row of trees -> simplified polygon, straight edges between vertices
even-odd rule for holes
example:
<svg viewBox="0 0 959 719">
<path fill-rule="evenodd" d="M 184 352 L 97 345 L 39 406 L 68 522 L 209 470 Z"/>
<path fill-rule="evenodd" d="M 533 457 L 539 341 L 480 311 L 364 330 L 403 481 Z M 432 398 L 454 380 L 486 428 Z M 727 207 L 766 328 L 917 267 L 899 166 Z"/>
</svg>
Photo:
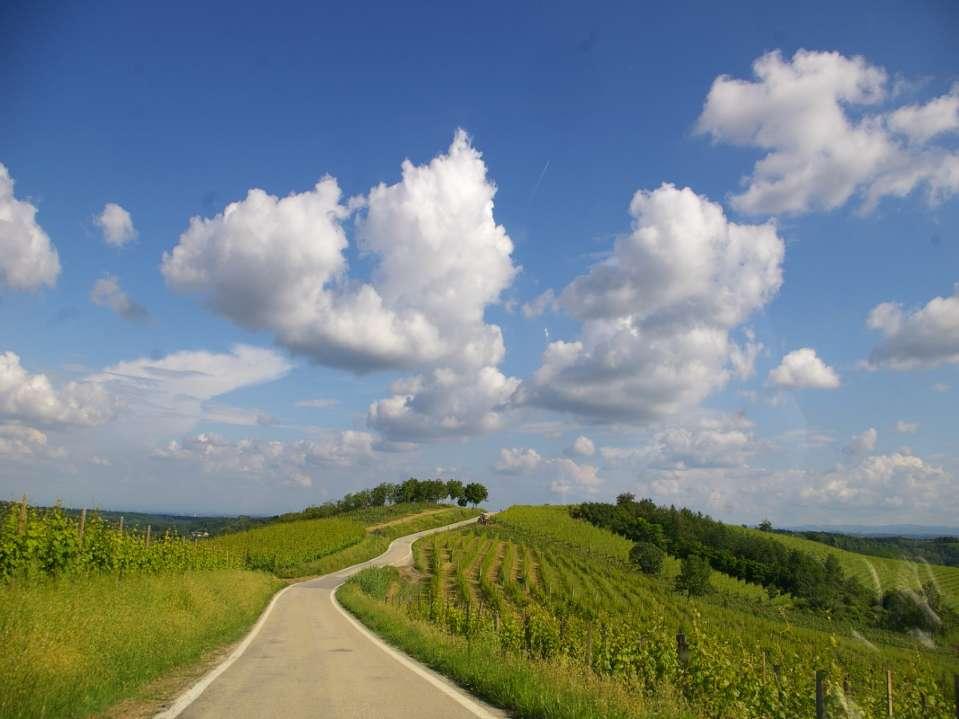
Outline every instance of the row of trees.
<svg viewBox="0 0 959 719">
<path fill-rule="evenodd" d="M 813 609 L 824 610 L 897 631 L 919 629 L 931 633 L 945 633 L 959 622 L 957 615 L 945 606 L 935 586 L 930 582 L 917 591 L 890 588 L 878 599 L 856 579 L 845 575 L 836 557 L 830 554 L 823 561 L 806 552 L 790 548 L 771 538 L 761 537 L 686 509 L 658 507 L 650 500 L 636 501 L 632 494 L 618 496 L 616 504 L 585 503 L 573 509 L 573 515 L 613 531 L 635 541 L 629 558 L 643 573 L 659 575 L 667 552 L 682 559 L 682 569 L 676 580 L 676 589 L 690 596 L 710 592 L 710 571 L 717 570 L 764 586 L 773 593 L 780 591 L 787 592 Z"/>
<path fill-rule="evenodd" d="M 401 483 L 381 483 L 375 487 L 348 494 L 339 500 L 327 502 L 322 505 L 307 507 L 304 511 L 282 515 L 279 519 L 289 521 L 303 519 L 323 518 L 354 511 L 393 504 L 428 503 L 437 503 L 449 500 L 464 508 L 469 504 L 476 506 L 488 498 L 488 489 L 480 483 L 464 483 L 458 480 L 427 479 L 421 480 L 412 477 Z"/>
<path fill-rule="evenodd" d="M 871 610 L 873 596 L 859 581 L 845 575 L 837 559 L 831 556 L 822 561 L 810 554 L 790 548 L 772 538 L 766 539 L 684 508 L 659 507 L 649 500 L 636 501 L 632 494 L 619 495 L 616 504 L 586 503 L 574 509 L 575 516 L 611 530 L 636 542 L 651 545 L 680 558 L 699 557 L 706 561 L 713 569 L 766 587 L 774 591 L 786 592 L 815 609 L 824 609 L 856 615 L 863 615 Z"/>
</svg>

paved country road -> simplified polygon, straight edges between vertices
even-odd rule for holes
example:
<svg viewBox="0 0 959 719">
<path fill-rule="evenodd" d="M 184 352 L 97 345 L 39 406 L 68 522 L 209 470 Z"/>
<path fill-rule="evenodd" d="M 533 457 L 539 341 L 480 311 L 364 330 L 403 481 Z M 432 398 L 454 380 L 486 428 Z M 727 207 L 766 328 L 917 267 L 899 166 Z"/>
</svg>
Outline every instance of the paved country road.
<svg viewBox="0 0 959 719">
<path fill-rule="evenodd" d="M 290 586 L 277 595 L 248 637 L 231 655 L 161 713 L 155 719 L 268 719 L 333 718 L 406 719 L 474 719 L 506 716 L 502 711 L 488 706 L 439 675 L 379 640 L 335 602 L 335 589 L 350 576 L 368 566 L 404 566 L 412 563 L 412 544 L 418 537 L 475 522 L 471 520 L 399 538 L 380 557 L 331 574 Z"/>
</svg>

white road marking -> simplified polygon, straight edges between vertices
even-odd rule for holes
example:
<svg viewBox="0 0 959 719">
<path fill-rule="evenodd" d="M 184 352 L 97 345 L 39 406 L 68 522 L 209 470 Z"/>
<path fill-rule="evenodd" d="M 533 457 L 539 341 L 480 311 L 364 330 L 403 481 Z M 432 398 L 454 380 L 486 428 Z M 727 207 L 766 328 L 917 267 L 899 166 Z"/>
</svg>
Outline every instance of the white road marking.
<svg viewBox="0 0 959 719">
<path fill-rule="evenodd" d="M 180 696 L 170 707 L 156 715 L 154 719 L 173 719 L 179 715 L 203 693 L 207 687 L 211 684 L 241 656 L 256 637 L 277 602 L 288 590 L 298 585 L 294 584 L 286 587 L 275 595 L 257 622 L 248 634 L 230 655 L 220 664 L 208 673 L 198 682 Z"/>
<path fill-rule="evenodd" d="M 277 602 L 288 590 L 305 583 L 318 580 L 323 576 L 309 579 L 289 585 L 276 594 L 248 634 L 228 657 L 177 698 L 171 706 L 155 715 L 153 719 L 175 719 L 197 699 L 210 685 L 242 656 L 262 628 Z M 427 535 L 457 528 L 475 522 L 477 517 L 445 526 L 423 531 L 394 539 L 382 554 L 370 560 L 353 565 L 335 576 L 339 579 L 348 578 L 361 569 L 370 566 L 375 562 L 386 557 L 397 543 Z M 477 712 L 468 706 L 464 701 L 474 704 L 481 713 L 476 715 L 485 719 L 495 717 L 474 702 L 461 696 L 454 696 L 448 686 L 444 685 L 436 679 L 423 674 L 421 669 L 394 650 L 383 645 L 381 647 L 408 668 L 425 678 L 471 711 Z M 338 606 L 333 596 L 338 585 L 330 594 L 335 607 L 355 626 L 360 626 Z M 375 643 L 381 641 L 362 627 L 363 632 Z M 412 558 L 412 549 L 410 544 L 409 554 L 402 559 L 403 563 Z"/>
<path fill-rule="evenodd" d="M 449 684 L 433 671 L 418 664 L 382 640 L 341 607 L 335 595 L 341 584 L 330 592 L 330 600 L 334 607 L 347 621 L 370 641 L 388 655 L 406 668 L 419 676 L 472 713 L 481 719 L 500 719 L 499 716 L 488 711 L 457 688 Z"/>
</svg>

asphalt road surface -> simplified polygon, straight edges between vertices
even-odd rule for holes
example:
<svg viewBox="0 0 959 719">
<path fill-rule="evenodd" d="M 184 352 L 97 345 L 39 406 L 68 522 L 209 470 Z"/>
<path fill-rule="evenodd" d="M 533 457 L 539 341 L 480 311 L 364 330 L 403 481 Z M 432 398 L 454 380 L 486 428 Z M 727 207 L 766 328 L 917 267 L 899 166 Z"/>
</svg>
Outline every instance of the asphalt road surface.
<svg viewBox="0 0 959 719">
<path fill-rule="evenodd" d="M 231 656 L 160 714 L 156 719 L 259 719 L 276 718 L 463 719 L 506 717 L 504 713 L 481 702 L 431 670 L 386 645 L 367 630 L 335 603 L 333 592 L 348 577 L 366 567 L 388 565 L 403 566 L 412 563 L 411 543 L 421 536 L 476 521 L 471 520 L 397 539 L 383 555 L 367 562 L 287 588 L 277 596 L 258 626 Z"/>
</svg>

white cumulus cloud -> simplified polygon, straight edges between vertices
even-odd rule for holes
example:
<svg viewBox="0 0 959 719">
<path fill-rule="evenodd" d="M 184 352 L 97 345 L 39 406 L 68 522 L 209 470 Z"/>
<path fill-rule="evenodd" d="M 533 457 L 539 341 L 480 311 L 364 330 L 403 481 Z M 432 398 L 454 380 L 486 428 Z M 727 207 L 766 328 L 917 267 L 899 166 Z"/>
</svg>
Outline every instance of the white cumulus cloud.
<svg viewBox="0 0 959 719">
<path fill-rule="evenodd" d="M 594 455 L 596 450 L 594 442 L 588 437 L 584 435 L 581 435 L 576 438 L 571 446 L 566 450 L 566 454 L 571 457 L 579 456 L 584 457 L 589 457 Z"/>
<path fill-rule="evenodd" d="M 811 388 L 824 389 L 834 389 L 840 387 L 840 380 L 838 374 L 818 357 L 814 349 L 810 348 L 800 348 L 785 355 L 778 366 L 769 372 L 768 379 L 769 384 L 782 388 L 793 389 Z"/>
<path fill-rule="evenodd" d="M 130 213 L 120 205 L 111 202 L 105 205 L 100 215 L 95 218 L 95 222 L 100 228 L 106 243 L 115 247 L 121 247 L 136 238 L 137 234 Z"/>
<path fill-rule="evenodd" d="M 404 379 L 394 383 L 392 396 L 370 404 L 366 423 L 389 439 L 417 441 L 422 439 L 467 436 L 493 431 L 502 427 L 502 416 L 519 384 L 518 379 L 505 376 L 497 368 L 488 366 L 473 370 L 436 369 L 427 374 Z"/>
<path fill-rule="evenodd" d="M 732 198 L 733 207 L 744 212 L 773 214 L 828 210 L 842 206 L 854 196 L 861 198 L 863 211 L 870 211 L 884 196 L 903 197 L 923 186 L 930 201 L 936 202 L 959 192 L 959 154 L 944 147 L 927 144 L 930 139 L 959 128 L 955 115 L 956 89 L 922 106 L 906 106 L 890 112 L 877 109 L 890 97 L 888 73 L 859 56 L 847 57 L 839 53 L 798 50 L 791 59 L 784 59 L 778 51 L 767 53 L 753 62 L 753 81 L 720 76 L 713 82 L 698 123 L 698 129 L 717 140 L 760 149 L 767 153 L 755 165 L 742 193 Z"/>
<path fill-rule="evenodd" d="M 897 303 L 887 302 L 873 307 L 867 319 L 867 326 L 881 333 L 884 337 L 871 352 L 867 365 L 871 368 L 889 368 L 899 370 L 907 370 L 959 363 L 959 285 L 955 286 L 953 294 L 947 297 L 934 297 L 925 306 L 910 312 Z"/>
<path fill-rule="evenodd" d="M 148 318 L 148 312 L 144 307 L 131 299 L 121 287 L 118 278 L 114 275 L 108 275 L 95 282 L 90 294 L 90 299 L 95 305 L 108 308 L 125 319 L 132 321 L 139 321 Z"/>
<path fill-rule="evenodd" d="M 249 474 L 271 480 L 279 479 L 287 484 L 310 487 L 316 477 L 322 476 L 323 470 L 331 467 L 348 468 L 369 462 L 374 456 L 376 440 L 370 433 L 349 431 L 332 432 L 321 438 L 286 442 L 274 440 L 247 439 L 231 440 L 212 433 L 204 433 L 171 442 L 153 452 L 155 458 L 188 462 L 198 465 L 203 471 L 224 474 Z"/>
<path fill-rule="evenodd" d="M 521 474 L 528 473 L 536 469 L 543 462 L 543 458 L 536 450 L 529 448 L 502 448 L 500 452 L 499 458 L 493 468 L 498 472 L 504 474 Z"/>
<path fill-rule="evenodd" d="M 193 218 L 176 247 L 163 257 L 162 272 L 175 290 L 201 295 L 220 312 L 243 326 L 272 331 L 281 344 L 322 364 L 358 371 L 448 364 L 478 367 L 498 364 L 504 353 L 500 327 L 484 323 L 484 310 L 510 284 L 517 270 L 511 261 L 512 241 L 493 217 L 494 184 L 487 178 L 485 164 L 464 131 L 458 131 L 447 153 L 420 167 L 404 161 L 400 183 L 375 186 L 366 198 L 348 206 L 341 203 L 341 191 L 335 179 L 326 176 L 312 190 L 278 199 L 257 188 L 213 218 Z M 366 209 L 358 219 L 359 249 L 374 259 L 374 269 L 369 283 L 351 279 L 344 252 L 349 244 L 342 224 L 358 205 Z"/>
<path fill-rule="evenodd" d="M 736 374 L 747 377 L 758 348 L 750 333 L 741 348 L 729 334 L 775 295 L 781 284 L 784 246 L 773 224 L 743 225 L 728 221 L 721 207 L 687 188 L 681 189 L 667 183 L 655 190 L 637 192 L 629 208 L 634 221 L 631 234 L 617 240 L 611 255 L 568 285 L 559 297 L 560 306 L 583 324 L 579 339 L 549 343 L 536 374 L 522 388 L 517 400 L 550 409 L 566 411 L 601 421 L 624 420 L 645 422 L 658 420 L 694 406 Z"/>
<path fill-rule="evenodd" d="M 870 427 L 860 434 L 853 436 L 850 442 L 844 449 L 845 453 L 857 455 L 866 454 L 875 450 L 878 437 L 878 431 L 874 428 Z"/>
<path fill-rule="evenodd" d="M 14 182 L 6 167 L 0 162 L 0 286 L 6 286 L 14 290 L 33 290 L 43 286 L 53 287 L 60 272 L 60 265 L 57 252 L 46 233 L 36 221 L 37 207 L 24 200 L 18 200 L 14 195 Z"/>
<path fill-rule="evenodd" d="M 51 425 L 67 425 L 94 426 L 102 424 L 114 416 L 118 408 L 116 399 L 95 381 L 68 382 L 57 390 L 45 374 L 30 374 L 21 364 L 20 357 L 11 351 L 0 353 L 0 418 Z"/>
</svg>

